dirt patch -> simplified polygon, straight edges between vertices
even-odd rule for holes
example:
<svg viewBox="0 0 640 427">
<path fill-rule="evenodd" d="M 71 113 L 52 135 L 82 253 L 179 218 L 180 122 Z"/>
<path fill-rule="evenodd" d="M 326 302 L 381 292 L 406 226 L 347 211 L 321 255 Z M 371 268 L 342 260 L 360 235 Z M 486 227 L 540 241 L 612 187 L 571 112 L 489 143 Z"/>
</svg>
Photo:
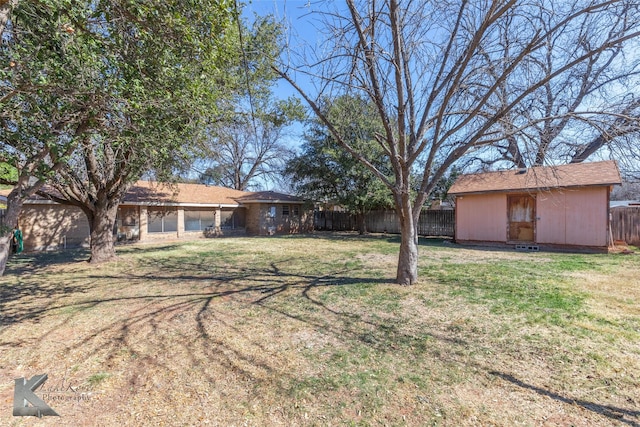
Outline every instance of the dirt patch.
<svg viewBox="0 0 640 427">
<path fill-rule="evenodd" d="M 640 301 L 640 268 L 633 270 L 615 270 L 608 273 L 588 272 L 573 272 L 567 275 L 573 278 L 578 289 L 588 292 L 590 297 L 588 303 L 593 313 L 600 314 L 618 319 L 630 316 L 640 316 L 640 306 L 632 302 L 636 301 Z"/>
<path fill-rule="evenodd" d="M 397 264 L 398 256 L 389 254 L 369 253 L 365 254 L 357 254 L 356 259 L 360 261 L 367 267 L 380 269 L 387 270 L 391 268 Z"/>
</svg>

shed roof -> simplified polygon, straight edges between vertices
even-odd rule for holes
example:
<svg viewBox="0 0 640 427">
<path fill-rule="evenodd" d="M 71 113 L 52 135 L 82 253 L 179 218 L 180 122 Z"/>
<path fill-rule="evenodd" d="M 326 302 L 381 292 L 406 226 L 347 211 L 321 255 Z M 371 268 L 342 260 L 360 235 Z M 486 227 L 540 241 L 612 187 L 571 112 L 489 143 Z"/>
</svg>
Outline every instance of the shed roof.
<svg viewBox="0 0 640 427">
<path fill-rule="evenodd" d="M 600 162 L 578 163 L 556 166 L 541 166 L 529 168 L 525 170 L 512 170 L 462 175 L 457 179 L 448 192 L 453 195 L 460 194 L 538 190 L 556 188 L 595 186 L 605 186 L 621 184 L 620 172 L 615 161 L 602 161 Z"/>
</svg>

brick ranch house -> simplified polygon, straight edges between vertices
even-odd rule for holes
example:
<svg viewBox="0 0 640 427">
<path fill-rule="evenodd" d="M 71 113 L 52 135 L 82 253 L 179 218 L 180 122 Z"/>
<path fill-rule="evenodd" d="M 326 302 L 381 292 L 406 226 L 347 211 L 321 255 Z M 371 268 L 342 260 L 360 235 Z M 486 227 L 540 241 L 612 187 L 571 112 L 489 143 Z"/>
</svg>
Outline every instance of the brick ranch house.
<svg viewBox="0 0 640 427">
<path fill-rule="evenodd" d="M 610 231 L 609 205 L 612 186 L 622 184 L 616 161 L 589 162 L 550 167 L 535 167 L 523 170 L 481 173 L 459 176 L 447 194 L 455 196 L 456 211 L 455 230 L 455 241 L 464 244 L 513 245 L 517 248 L 534 249 L 556 249 L 603 252 L 608 250 Z"/>
<path fill-rule="evenodd" d="M 289 195 L 273 192 L 246 192 L 221 187 L 196 184 L 183 184 L 163 185 L 155 182 L 139 181 L 128 191 L 118 210 L 114 234 L 118 241 L 151 241 L 167 239 L 188 239 L 232 235 L 253 235 L 257 236 L 303 233 L 313 231 L 313 207 L 301 199 Z M 20 216 L 18 226 L 23 231 L 25 251 L 51 250 L 72 247 L 87 246 L 89 242 L 89 226 L 85 214 L 77 207 L 64 205 L 40 198 L 33 198 L 26 201 Z M 0 195 L 5 197 L 10 190 L 4 190 Z"/>
</svg>

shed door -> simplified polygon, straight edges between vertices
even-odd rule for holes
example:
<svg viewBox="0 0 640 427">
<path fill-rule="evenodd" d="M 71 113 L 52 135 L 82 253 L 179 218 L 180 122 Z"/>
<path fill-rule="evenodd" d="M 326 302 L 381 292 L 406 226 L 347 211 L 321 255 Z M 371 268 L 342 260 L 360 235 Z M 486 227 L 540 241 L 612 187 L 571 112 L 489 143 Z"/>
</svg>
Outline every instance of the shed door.
<svg viewBox="0 0 640 427">
<path fill-rule="evenodd" d="M 508 221 L 508 241 L 530 242 L 534 242 L 535 206 L 535 198 L 530 195 L 510 195 L 507 197 Z"/>
</svg>

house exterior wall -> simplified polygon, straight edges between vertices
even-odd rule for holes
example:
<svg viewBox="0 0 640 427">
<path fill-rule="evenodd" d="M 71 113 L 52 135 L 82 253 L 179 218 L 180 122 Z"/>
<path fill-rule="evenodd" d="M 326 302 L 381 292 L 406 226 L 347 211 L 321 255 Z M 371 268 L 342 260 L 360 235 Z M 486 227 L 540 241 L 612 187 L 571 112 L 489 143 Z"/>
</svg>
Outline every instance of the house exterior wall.
<svg viewBox="0 0 640 427">
<path fill-rule="evenodd" d="M 246 230 L 247 234 L 252 235 L 261 235 L 262 224 L 266 222 L 268 218 L 266 209 L 261 209 L 263 205 L 257 204 L 247 204 L 246 225 Z M 266 217 L 263 219 L 260 217 L 264 215 Z"/>
<path fill-rule="evenodd" d="M 245 220 L 245 208 L 241 207 L 232 208 L 228 207 L 167 207 L 162 208 L 141 206 L 140 213 L 140 241 L 147 241 L 173 239 L 190 239 L 228 235 L 244 234 Z M 148 226 L 150 215 L 154 215 L 163 210 L 176 216 L 176 225 L 175 230 L 167 231 L 150 231 Z M 190 214 L 198 214 L 202 214 L 200 224 L 201 230 L 190 230 L 185 227 L 185 219 L 194 219 Z"/>
<path fill-rule="evenodd" d="M 184 220 L 185 218 L 184 213 L 184 209 L 177 208 L 177 237 L 179 238 L 184 237 L 185 231 L 185 227 Z"/>
<path fill-rule="evenodd" d="M 140 206 L 139 212 L 140 214 L 139 221 L 140 225 L 139 230 L 139 241 L 146 241 L 148 238 L 148 211 L 147 206 Z"/>
<path fill-rule="evenodd" d="M 303 204 L 287 204 L 289 215 L 283 215 L 283 205 L 273 205 L 257 203 L 246 208 L 216 207 L 199 208 L 195 207 L 170 206 L 163 208 L 152 206 L 122 205 L 119 209 L 114 231 L 115 241 L 158 241 L 170 239 L 193 239 L 214 236 L 254 234 L 259 235 L 304 233 L 313 230 L 313 211 L 303 210 Z M 47 203 L 48 204 L 25 204 L 19 220 L 19 226 L 23 232 L 25 251 L 53 250 L 76 247 L 88 247 L 90 242 L 89 224 L 84 213 L 78 207 Z M 149 231 L 150 215 L 156 219 L 161 210 L 171 214 L 171 231 Z M 203 230 L 187 230 L 184 225 L 189 213 L 208 212 L 216 215 L 205 215 L 206 221 L 200 221 L 212 232 L 208 233 Z M 275 206 L 275 216 L 271 218 L 272 206 Z M 157 229 L 157 222 L 153 228 Z"/>
<path fill-rule="evenodd" d="M 246 227 L 247 234 L 254 235 L 295 234 L 309 232 L 313 230 L 313 212 L 307 209 L 301 204 L 279 204 L 257 203 L 247 204 Z"/>
<path fill-rule="evenodd" d="M 536 193 L 534 243 L 554 247 L 567 247 L 606 248 L 608 244 L 608 217 L 609 187 L 587 187 L 572 189 L 555 189 Z M 465 195 L 456 197 L 456 240 L 462 242 L 494 242 L 507 243 L 508 220 L 507 215 L 507 193 L 491 193 L 487 194 Z"/>
<path fill-rule="evenodd" d="M 290 213 L 288 217 L 284 217 L 281 221 L 279 231 L 286 234 L 290 234 L 307 233 L 313 231 L 314 218 L 312 209 L 306 209 L 303 204 L 291 204 L 289 207 Z"/>
<path fill-rule="evenodd" d="M 456 240 L 469 241 L 492 242 L 502 242 L 506 241 L 507 229 L 507 201 L 506 194 L 485 194 L 481 195 L 471 195 L 457 196 L 456 201 Z"/>
<path fill-rule="evenodd" d="M 23 233 L 25 251 L 31 251 L 52 250 L 85 246 L 89 245 L 90 232 L 87 217 L 79 207 L 53 204 L 31 204 L 23 206 L 18 225 Z"/>
</svg>

